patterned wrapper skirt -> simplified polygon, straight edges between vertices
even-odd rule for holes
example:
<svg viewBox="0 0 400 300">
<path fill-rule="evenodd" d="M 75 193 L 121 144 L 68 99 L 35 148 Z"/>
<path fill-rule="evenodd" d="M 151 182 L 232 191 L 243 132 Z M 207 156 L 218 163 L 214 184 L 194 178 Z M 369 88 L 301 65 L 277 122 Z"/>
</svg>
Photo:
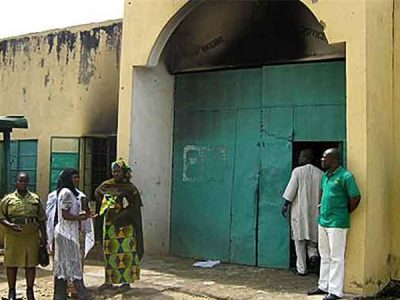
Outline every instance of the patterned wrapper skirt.
<svg viewBox="0 0 400 300">
<path fill-rule="evenodd" d="M 105 259 L 105 283 L 112 284 L 130 283 L 140 279 L 140 261 L 137 252 L 135 232 L 132 225 L 128 225 L 117 229 L 110 221 L 108 217 L 108 213 L 106 211 L 103 232 L 103 247 Z"/>
<path fill-rule="evenodd" d="M 6 227 L 5 234 L 5 246 L 4 265 L 7 267 L 34 267 L 38 265 L 39 234 L 39 228 L 38 224 L 28 224 L 24 225 L 21 225 L 21 232 L 16 232 Z"/>
</svg>

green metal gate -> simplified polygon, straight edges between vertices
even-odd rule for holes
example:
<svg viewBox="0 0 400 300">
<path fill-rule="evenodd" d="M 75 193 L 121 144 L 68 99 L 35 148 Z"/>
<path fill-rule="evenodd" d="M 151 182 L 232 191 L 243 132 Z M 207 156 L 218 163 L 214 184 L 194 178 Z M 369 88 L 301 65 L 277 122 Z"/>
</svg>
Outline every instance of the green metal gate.
<svg viewBox="0 0 400 300">
<path fill-rule="evenodd" d="M 297 141 L 345 141 L 345 79 L 344 62 L 332 62 L 274 66 L 251 69 L 177 75 L 175 103 L 173 182 L 171 218 L 171 254 L 199 258 L 211 258 L 236 263 L 283 268 L 289 267 L 289 224 L 280 214 L 283 191 L 289 178 L 292 167 L 292 142 Z"/>
</svg>

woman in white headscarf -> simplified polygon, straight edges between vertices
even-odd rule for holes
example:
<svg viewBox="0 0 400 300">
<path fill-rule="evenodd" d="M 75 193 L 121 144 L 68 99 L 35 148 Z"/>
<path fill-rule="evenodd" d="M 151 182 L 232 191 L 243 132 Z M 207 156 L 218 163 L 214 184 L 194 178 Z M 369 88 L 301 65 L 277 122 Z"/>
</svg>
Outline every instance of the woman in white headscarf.
<svg viewBox="0 0 400 300">
<path fill-rule="evenodd" d="M 88 293 L 83 283 L 82 255 L 81 255 L 79 239 L 79 226 L 80 222 L 92 217 L 88 212 L 84 215 L 80 215 L 81 207 L 81 203 L 78 197 L 79 193 L 75 188 L 72 177 L 77 171 L 73 169 L 66 169 L 60 174 L 59 181 L 59 185 L 57 191 L 56 215 L 55 220 L 57 223 L 54 229 L 54 241 L 55 246 L 54 253 L 54 265 L 55 285 L 54 300 L 63 300 L 67 299 L 67 281 L 70 280 L 72 281 L 80 299 L 92 299 Z"/>
</svg>

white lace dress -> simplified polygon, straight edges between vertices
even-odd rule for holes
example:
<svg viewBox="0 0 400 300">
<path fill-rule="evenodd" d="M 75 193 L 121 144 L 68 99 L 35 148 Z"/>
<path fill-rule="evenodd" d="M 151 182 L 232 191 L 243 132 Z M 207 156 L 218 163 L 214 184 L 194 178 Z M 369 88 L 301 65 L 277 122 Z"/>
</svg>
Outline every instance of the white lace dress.
<svg viewBox="0 0 400 300">
<path fill-rule="evenodd" d="M 69 221 L 62 218 L 62 210 L 69 210 L 70 214 L 78 215 L 81 208 L 81 203 L 69 189 L 65 188 L 60 191 L 58 198 L 58 222 L 54 231 L 55 244 L 54 261 L 54 275 L 59 279 L 65 279 L 78 280 L 82 279 L 82 261 L 79 243 L 79 221 Z"/>
</svg>

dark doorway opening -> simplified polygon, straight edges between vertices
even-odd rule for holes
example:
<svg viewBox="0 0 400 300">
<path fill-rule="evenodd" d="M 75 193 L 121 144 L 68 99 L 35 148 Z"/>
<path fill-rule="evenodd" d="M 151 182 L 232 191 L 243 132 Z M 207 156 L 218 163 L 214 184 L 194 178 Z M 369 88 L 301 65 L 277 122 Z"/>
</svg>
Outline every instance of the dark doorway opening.
<svg viewBox="0 0 400 300">
<path fill-rule="evenodd" d="M 321 169 L 320 160 L 324 151 L 330 148 L 338 148 L 343 156 L 343 143 L 340 141 L 321 141 L 316 142 L 310 141 L 301 142 L 293 142 L 292 170 L 293 169 L 299 166 L 298 161 L 299 156 L 301 151 L 306 149 L 310 149 L 313 151 L 314 157 L 312 164 L 317 167 Z"/>
<path fill-rule="evenodd" d="M 313 151 L 314 157 L 312 164 L 322 170 L 320 161 L 324 151 L 330 148 L 338 148 L 342 155 L 342 162 L 343 160 L 343 142 L 339 141 L 301 141 L 299 142 L 293 142 L 292 163 L 292 169 L 293 169 L 299 166 L 298 160 L 301 151 L 306 149 L 310 149 Z M 291 238 L 290 247 L 290 267 L 295 269 L 296 265 L 296 255 L 294 243 Z M 310 270 L 314 271 L 318 272 L 318 270 Z"/>
<path fill-rule="evenodd" d="M 111 170 L 111 164 L 116 158 L 116 136 L 112 135 L 113 136 L 85 137 L 84 152 L 84 191 L 91 199 L 95 199 L 94 191 L 104 181 L 112 177 Z M 98 242 L 102 242 L 102 238 L 103 218 L 95 218 L 95 240 Z M 100 209 L 100 205 L 97 205 L 97 213 Z"/>
</svg>

